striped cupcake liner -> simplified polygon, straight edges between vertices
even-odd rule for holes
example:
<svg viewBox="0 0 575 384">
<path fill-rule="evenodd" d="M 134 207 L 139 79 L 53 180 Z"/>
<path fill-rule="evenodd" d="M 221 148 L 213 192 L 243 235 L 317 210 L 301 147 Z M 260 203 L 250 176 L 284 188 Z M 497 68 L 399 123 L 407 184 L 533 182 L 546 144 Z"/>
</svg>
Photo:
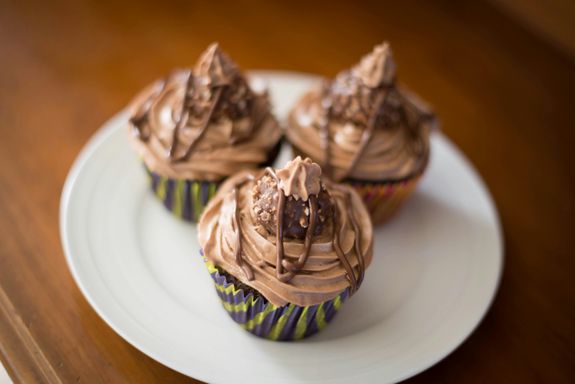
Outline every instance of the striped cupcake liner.
<svg viewBox="0 0 575 384">
<path fill-rule="evenodd" d="M 197 222 L 209 200 L 215 195 L 219 183 L 206 181 L 172 179 L 156 174 L 145 167 L 148 175 L 151 188 L 156 197 L 161 201 L 165 207 L 177 217 L 192 222 Z"/>
<path fill-rule="evenodd" d="M 382 225 L 394 215 L 409 197 L 415 188 L 422 174 L 422 171 L 420 174 L 404 180 L 396 182 L 377 182 L 363 181 L 351 179 L 345 179 L 344 183 L 351 185 L 358 193 L 364 202 L 370 214 L 373 225 Z M 307 157 L 307 155 L 292 144 L 292 156 L 298 156 Z"/>
<path fill-rule="evenodd" d="M 374 225 L 381 225 L 391 218 L 407 200 L 417 185 L 421 175 L 403 181 L 384 183 L 374 183 L 349 180 L 345 182 L 354 187 L 364 202 L 369 212 Z"/>
<path fill-rule="evenodd" d="M 158 199 L 162 201 L 163 205 L 176 216 L 184 220 L 197 223 L 209 200 L 215 195 L 217 188 L 222 181 L 214 182 L 198 180 L 178 179 L 167 178 L 151 171 L 144 165 L 149 181 L 152 190 Z M 268 159 L 262 166 L 272 165 L 279 153 L 283 141 L 279 140 L 269 154 Z"/>
<path fill-rule="evenodd" d="M 307 306 L 302 307 L 294 304 L 289 304 L 279 307 L 272 304 L 260 295 L 252 293 L 245 294 L 243 289 L 237 287 L 227 279 L 225 273 L 221 273 L 219 269 L 210 262 L 206 261 L 205 263 L 210 273 L 223 306 L 233 320 L 246 330 L 259 337 L 277 341 L 293 341 L 308 337 L 318 332 L 324 328 L 331 322 L 343 303 L 350 296 L 347 289 L 332 299 L 317 305 Z"/>
</svg>

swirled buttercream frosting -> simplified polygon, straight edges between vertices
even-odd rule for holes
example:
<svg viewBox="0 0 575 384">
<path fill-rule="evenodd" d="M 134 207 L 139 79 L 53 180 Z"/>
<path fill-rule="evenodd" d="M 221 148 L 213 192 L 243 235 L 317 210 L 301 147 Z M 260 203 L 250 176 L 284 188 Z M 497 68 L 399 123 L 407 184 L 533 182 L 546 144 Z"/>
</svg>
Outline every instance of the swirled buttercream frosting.
<svg viewBox="0 0 575 384">
<path fill-rule="evenodd" d="M 199 224 L 199 241 L 207 260 L 250 287 L 258 291 L 269 301 L 279 307 L 290 303 L 302 306 L 315 305 L 331 299 L 347 289 L 353 294 L 362 283 L 365 270 L 372 260 L 372 226 L 369 215 L 360 198 L 352 188 L 322 178 L 319 166 L 308 159 L 297 157 L 280 170 L 270 168 L 254 171 L 244 171 L 225 181 L 204 212 Z"/>
<path fill-rule="evenodd" d="M 353 179 L 365 181 L 397 181 L 409 178 L 423 171 L 427 163 L 429 155 L 429 131 L 437 123 L 434 115 L 428 106 L 405 88 L 396 84 L 396 66 L 389 44 L 385 43 L 376 47 L 355 66 L 338 74 L 335 79 L 307 93 L 296 103 L 289 116 L 288 138 L 298 152 L 310 157 L 321 165 L 324 172 L 334 180 Z"/>
<path fill-rule="evenodd" d="M 188 179 L 218 181 L 241 170 L 256 168 L 267 161 L 269 154 L 280 140 L 281 131 L 276 119 L 271 115 L 268 93 L 254 91 L 233 61 L 216 44 L 212 44 L 201 56 L 193 69 L 175 71 L 165 78 L 152 84 L 140 93 L 130 105 L 131 118 L 129 126 L 133 144 L 148 168 L 157 174 L 176 179 Z"/>
</svg>

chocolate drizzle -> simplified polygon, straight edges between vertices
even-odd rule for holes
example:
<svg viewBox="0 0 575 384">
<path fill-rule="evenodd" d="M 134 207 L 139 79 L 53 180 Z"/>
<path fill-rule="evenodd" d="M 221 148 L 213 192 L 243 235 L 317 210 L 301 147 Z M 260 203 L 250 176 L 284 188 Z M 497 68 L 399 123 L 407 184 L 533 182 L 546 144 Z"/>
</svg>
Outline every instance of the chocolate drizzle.
<svg viewBox="0 0 575 384">
<path fill-rule="evenodd" d="M 355 274 L 351 265 L 345 256 L 340 244 L 339 238 L 339 234 L 337 230 L 337 225 L 339 222 L 339 216 L 336 208 L 334 212 L 334 216 L 333 240 L 332 244 L 335 250 L 340 262 L 346 271 L 346 276 L 350 284 L 350 291 L 355 292 L 358 286 L 357 282 L 358 280 Z"/>
<path fill-rule="evenodd" d="M 312 238 L 315 230 L 317 215 L 317 199 L 315 195 L 310 195 L 308 199 L 308 205 L 310 220 L 309 225 L 306 231 L 304 243 L 304 249 L 296 261 L 292 262 L 284 258 L 284 225 L 286 197 L 281 189 L 279 180 L 275 172 L 272 168 L 269 167 L 264 171 L 268 174 L 276 181 L 278 197 L 277 210 L 276 245 L 276 277 L 283 282 L 287 282 L 292 279 L 299 270 L 304 266 L 310 251 L 312 243 Z M 287 272 L 283 272 L 284 267 Z"/>
<path fill-rule="evenodd" d="M 170 156 L 174 162 L 179 162 L 186 161 L 192 154 L 194 149 L 197 144 L 205 134 L 213 115 L 216 108 L 221 99 L 222 92 L 225 85 L 217 86 L 213 92 L 212 102 L 210 106 L 208 111 L 203 119 L 199 129 L 199 133 L 197 135 L 190 143 L 184 154 L 178 158 L 174 158 L 175 154 L 175 149 L 174 149 L 177 144 L 177 135 L 180 128 L 179 122 L 184 119 L 180 118 L 174 130 L 174 138 L 172 142 L 172 146 L 170 150 Z M 186 120 L 189 112 L 185 112 Z M 184 106 L 186 105 L 184 102 Z"/>
<path fill-rule="evenodd" d="M 282 260 L 282 266 L 290 272 L 296 272 L 304 266 L 307 259 L 308 258 L 312 243 L 313 233 L 314 233 L 317 219 L 317 211 L 318 207 L 317 200 L 316 196 L 311 195 L 309 198 L 310 220 L 308 229 L 307 229 L 304 242 L 304 251 L 300 255 L 297 261 L 293 263 L 287 260 Z"/>
<path fill-rule="evenodd" d="M 194 76 L 191 70 L 188 72 L 186 84 L 184 91 L 184 97 L 182 103 L 182 108 L 178 119 L 175 125 L 172 136 L 172 142 L 169 151 L 169 157 L 174 160 L 176 149 L 178 145 L 178 135 L 180 131 L 187 122 L 189 117 L 190 112 L 188 107 L 190 103 L 191 91 L 193 86 L 194 80 Z"/>
<path fill-rule="evenodd" d="M 394 84 L 387 86 L 382 86 L 376 89 L 371 90 L 375 95 L 371 108 L 367 111 L 361 111 L 368 114 L 368 120 L 364 127 L 358 148 L 347 168 L 340 176 L 336 178 L 333 171 L 333 165 L 331 164 L 330 147 L 330 135 L 329 126 L 331 118 L 337 118 L 334 114 L 334 107 L 340 110 L 347 108 L 343 104 L 335 105 L 340 101 L 336 99 L 329 102 L 330 95 L 328 90 L 328 95 L 323 97 L 322 102 L 324 109 L 325 117 L 323 117 L 319 128 L 320 142 L 321 148 L 324 153 L 324 163 L 323 170 L 328 176 L 336 181 L 340 181 L 350 176 L 365 152 L 377 129 L 385 129 L 389 127 L 393 124 L 400 124 L 405 125 L 410 132 L 416 133 L 419 126 L 425 121 L 433 118 L 433 114 L 419 113 L 418 118 L 415 122 L 410 122 L 407 114 L 405 105 L 400 105 L 398 109 L 400 121 L 391 123 L 385 116 L 387 101 L 390 95 L 401 95 L 396 89 Z M 407 102 L 402 97 L 403 104 Z M 360 103 L 359 108 L 364 108 Z"/>
<path fill-rule="evenodd" d="M 384 130 L 399 126 L 403 126 L 416 137 L 419 133 L 419 127 L 427 120 L 433 118 L 433 114 L 423 111 L 408 100 L 396 86 L 395 65 L 388 43 L 385 43 L 374 48 L 373 52 L 362 59 L 360 63 L 351 69 L 342 72 L 329 84 L 324 85 L 320 99 L 322 114 L 318 122 L 320 148 L 323 153 L 323 167 L 324 173 L 334 180 L 339 181 L 351 177 L 361 159 L 365 153 L 377 130 Z M 349 123 L 364 128 L 357 148 L 346 168 L 336 173 L 330 150 L 330 125 L 334 120 L 344 124 Z M 409 113 L 416 114 L 417 118 L 410 118 Z"/>
<path fill-rule="evenodd" d="M 176 107 L 172 105 L 173 125 L 170 143 L 166 145 L 167 157 L 171 163 L 187 162 L 201 141 L 205 136 L 213 120 L 218 124 L 223 117 L 222 125 L 231 124 L 228 140 L 230 146 L 249 140 L 257 129 L 269 116 L 269 105 L 266 105 L 267 95 L 260 96 L 254 93 L 237 67 L 226 54 L 222 52 L 217 44 L 212 44 L 202 55 L 193 70 L 182 71 L 171 75 L 140 104 L 140 108 L 130 120 L 135 136 L 143 142 L 147 142 L 152 134 L 156 134 L 151 126 L 150 110 L 155 107 L 157 99 L 161 96 L 166 87 L 166 83 L 170 81 L 178 96 L 183 87 L 183 98 L 176 97 L 174 104 L 182 106 L 178 116 L 174 112 Z M 217 143 L 221 143 L 221 137 L 215 139 Z M 158 137 L 163 146 L 164 139 Z M 191 128 L 191 132 L 183 131 Z"/>
<path fill-rule="evenodd" d="M 321 102 L 325 112 L 320 123 L 319 131 L 320 139 L 320 146 L 324 153 L 323 165 L 323 170 L 328 176 L 332 177 L 332 170 L 331 161 L 329 123 L 331 118 L 332 110 L 332 103 L 329 97 L 329 87 L 326 83 L 323 88 L 322 95 L 322 100 Z"/>
<path fill-rule="evenodd" d="M 363 281 L 365 272 L 365 262 L 361 254 L 361 229 L 354 215 L 350 192 L 344 189 L 340 186 L 336 184 L 331 184 L 332 188 L 344 194 L 345 198 L 345 203 L 347 208 L 347 212 L 353 228 L 354 234 L 354 250 L 356 254 L 358 262 L 357 277 L 353 268 L 345 256 L 341 248 L 339 241 L 339 235 L 338 230 L 341 225 L 338 210 L 334 209 L 334 220 L 333 243 L 334 248 L 342 265 L 346 269 L 348 281 L 350 282 L 350 292 L 353 294 L 359 287 Z"/>
<path fill-rule="evenodd" d="M 277 204 L 276 209 L 277 219 L 275 231 L 276 249 L 276 259 L 275 263 L 276 277 L 280 282 L 288 283 L 303 268 L 309 256 L 318 219 L 318 196 L 311 194 L 306 203 L 309 210 L 309 224 L 306 229 L 303 248 L 297 259 L 293 261 L 286 258 L 284 252 L 284 227 L 285 211 L 287 198 L 280 186 L 280 181 L 274 169 L 267 167 L 261 175 L 270 175 L 275 182 L 277 190 Z M 330 182 L 330 187 L 344 195 L 347 208 L 346 212 L 351 222 L 354 234 L 354 241 L 353 252 L 357 260 L 357 272 L 343 251 L 340 243 L 339 232 L 342 224 L 338 213 L 337 202 L 330 196 L 330 202 L 333 206 L 332 239 L 332 246 L 336 253 L 341 264 L 345 270 L 347 279 L 350 285 L 350 293 L 353 294 L 358 288 L 363 280 L 365 269 L 365 263 L 361 249 L 361 229 L 354 215 L 350 193 L 346 189 Z M 242 260 L 242 238 L 238 204 L 238 189 L 248 181 L 255 181 L 253 177 L 239 179 L 234 185 L 233 196 L 236 205 L 232 220 L 237 232 L 235 248 L 235 259 L 237 264 L 243 270 L 245 278 L 249 281 L 254 279 L 253 270 Z M 259 268 L 268 265 L 261 259 L 256 264 Z"/>
<path fill-rule="evenodd" d="M 276 277 L 281 281 L 286 282 L 285 278 L 282 272 L 283 267 L 282 264 L 284 257 L 284 249 L 283 240 L 284 236 L 283 229 L 283 221 L 285 206 L 285 195 L 280 191 L 278 198 L 277 214 L 278 216 L 276 234 L 276 247 L 277 251 L 276 256 Z"/>
<path fill-rule="evenodd" d="M 356 254 L 359 255 L 361 254 L 361 236 L 360 227 L 353 213 L 351 197 L 349 191 L 341 191 L 346 195 L 346 200 L 347 212 L 353 227 L 355 238 L 354 245 Z M 363 257 L 358 257 L 359 271 L 357 279 L 357 286 L 361 285 L 364 277 L 365 269 L 365 263 Z"/>
<path fill-rule="evenodd" d="M 156 91 L 152 93 L 147 97 L 139 111 L 133 116 L 128 120 L 132 126 L 133 130 L 133 134 L 138 138 L 144 142 L 147 142 L 150 138 L 152 131 L 148 128 L 147 132 L 143 129 L 148 126 L 149 120 L 149 114 L 155 97 L 159 94 L 165 89 L 168 78 L 161 81 L 161 85 Z"/>
<path fill-rule="evenodd" d="M 146 107 L 143 112 L 135 116 L 131 117 L 129 121 L 133 128 L 133 133 L 136 137 L 145 142 L 149 140 L 150 136 L 150 132 L 144 132 L 144 128 L 148 121 L 148 117 L 149 107 Z"/>
<path fill-rule="evenodd" d="M 370 115 L 367 125 L 362 134 L 361 141 L 359 147 L 347 169 L 341 178 L 347 178 L 354 169 L 361 158 L 367 147 L 370 141 L 373 136 L 378 116 L 378 111 L 380 111 L 386 100 L 390 92 L 388 89 L 384 89 L 376 96 L 376 100 L 373 107 L 373 110 Z"/>
<path fill-rule="evenodd" d="M 234 214 L 232 218 L 233 225 L 235 228 L 236 233 L 235 256 L 235 260 L 237 264 L 242 270 L 249 281 L 253 280 L 254 276 L 253 272 L 251 268 L 248 264 L 244 263 L 242 256 L 242 235 L 241 226 L 239 222 L 239 211 L 238 190 L 243 184 L 249 181 L 253 180 L 253 176 L 248 174 L 246 177 L 238 181 L 234 186 L 232 191 L 235 204 Z"/>
</svg>

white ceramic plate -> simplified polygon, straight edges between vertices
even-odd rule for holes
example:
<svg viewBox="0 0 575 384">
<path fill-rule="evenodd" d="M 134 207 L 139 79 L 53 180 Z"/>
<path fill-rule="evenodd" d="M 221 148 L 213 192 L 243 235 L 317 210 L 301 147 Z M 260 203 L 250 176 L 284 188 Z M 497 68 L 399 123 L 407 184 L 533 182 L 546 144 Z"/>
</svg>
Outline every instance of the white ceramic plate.
<svg viewBox="0 0 575 384">
<path fill-rule="evenodd" d="M 393 382 L 407 378 L 433 365 L 451 352 L 470 335 L 485 314 L 496 292 L 502 269 L 502 238 L 496 210 L 485 186 L 472 166 L 449 140 L 439 133 L 432 138 L 432 159 L 427 173 L 413 197 L 391 223 L 375 232 L 375 256 L 362 288 L 342 309 L 332 324 L 319 334 L 307 340 L 291 343 L 271 342 L 253 337 L 235 324 L 221 307 L 209 276 L 199 255 L 195 226 L 177 220 L 167 212 L 148 190 L 143 169 L 129 146 L 123 126 L 127 117 L 121 113 L 108 122 L 88 143 L 77 159 L 68 176 L 61 200 L 61 237 L 69 266 L 81 291 L 100 316 L 121 336 L 141 351 L 169 367 L 200 380 L 219 383 L 358 382 Z M 281 119 L 301 92 L 318 80 L 314 77 L 279 72 L 256 72 L 269 84 L 278 115 Z M 285 147 L 278 163 L 286 162 L 289 153 Z"/>
</svg>

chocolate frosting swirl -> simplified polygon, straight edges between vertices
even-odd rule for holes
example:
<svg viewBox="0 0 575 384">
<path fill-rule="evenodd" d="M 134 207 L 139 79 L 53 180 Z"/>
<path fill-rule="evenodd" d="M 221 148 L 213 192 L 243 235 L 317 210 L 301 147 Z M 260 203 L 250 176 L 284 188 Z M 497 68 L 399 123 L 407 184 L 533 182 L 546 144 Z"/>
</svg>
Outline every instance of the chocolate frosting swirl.
<svg viewBox="0 0 575 384">
<path fill-rule="evenodd" d="M 298 101 L 290 113 L 287 136 L 296 149 L 321 164 L 323 171 L 336 180 L 348 178 L 369 181 L 396 181 L 406 179 L 422 172 L 427 163 L 429 155 L 429 132 L 437 123 L 431 109 L 406 88 L 396 85 L 396 67 L 389 45 L 385 43 L 376 47 L 353 68 L 342 72 L 331 82 L 309 92 Z"/>
<path fill-rule="evenodd" d="M 153 84 L 140 93 L 130 105 L 131 113 L 130 126 L 132 142 L 148 168 L 155 173 L 175 179 L 193 179 L 218 181 L 241 170 L 256 168 L 267 161 L 269 153 L 280 140 L 281 130 L 270 110 L 268 92 L 258 93 L 252 89 L 235 64 L 219 48 L 218 44 L 212 44 L 202 55 L 193 70 L 179 70 L 172 73 L 166 78 Z"/>
<path fill-rule="evenodd" d="M 277 171 L 277 176 L 279 180 L 279 187 L 286 196 L 292 196 L 297 200 L 301 199 L 307 201 L 310 195 L 319 195 L 321 188 L 320 179 L 321 173 L 321 169 L 318 164 L 314 163 L 307 157 L 304 161 L 298 156 L 287 164 L 284 168 Z"/>
<path fill-rule="evenodd" d="M 328 180 L 322 180 L 320 194 L 309 194 L 308 201 L 310 210 L 308 228 L 305 239 L 282 235 L 282 226 L 278 225 L 279 231 L 269 231 L 259 220 L 254 208 L 254 189 L 259 181 L 272 179 L 278 181 L 276 171 L 269 168 L 265 170 L 241 172 L 224 182 L 215 197 L 210 201 L 199 223 L 199 240 L 206 258 L 261 294 L 273 304 L 280 306 L 290 303 L 302 306 L 314 305 L 333 298 L 348 288 L 352 294 L 361 284 L 364 269 L 370 264 L 372 257 L 372 227 L 369 216 L 360 198 L 351 187 L 334 183 Z M 334 210 L 317 235 L 314 230 L 318 216 L 313 215 L 318 209 L 318 197 L 322 193 L 328 195 Z M 277 215 L 283 212 L 285 201 L 293 196 L 286 197 L 280 188 Z M 302 185 L 312 185 L 320 175 L 310 175 L 312 180 L 305 181 Z M 301 165 L 302 159 L 296 159 L 297 166 Z"/>
</svg>

